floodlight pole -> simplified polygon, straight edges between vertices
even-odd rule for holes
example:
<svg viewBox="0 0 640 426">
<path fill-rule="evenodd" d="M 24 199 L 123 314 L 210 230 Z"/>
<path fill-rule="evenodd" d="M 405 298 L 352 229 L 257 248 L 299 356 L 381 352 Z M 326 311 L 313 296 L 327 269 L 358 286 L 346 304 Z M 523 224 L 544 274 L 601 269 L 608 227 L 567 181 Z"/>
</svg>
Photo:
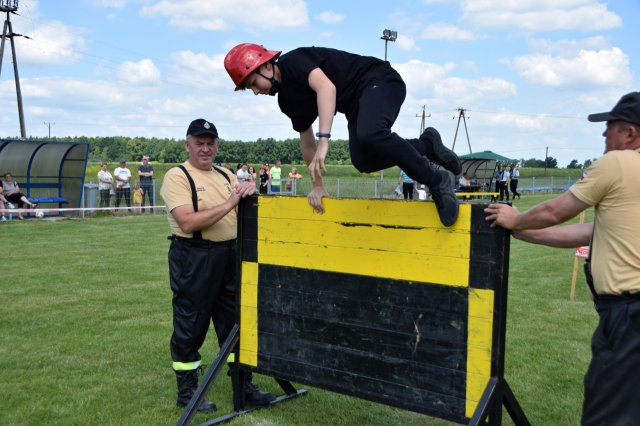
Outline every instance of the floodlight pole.
<svg viewBox="0 0 640 426">
<path fill-rule="evenodd" d="M 385 41 L 385 49 L 384 60 L 387 61 L 387 46 L 389 41 L 395 42 L 397 38 L 397 32 L 392 30 L 386 29 L 383 32 L 381 39 Z M 381 181 L 385 180 L 384 179 L 384 170 L 381 170 Z M 383 195 L 382 193 L 381 191 L 381 195 Z"/>
<path fill-rule="evenodd" d="M 21 91 L 19 79 L 18 69 L 14 39 L 15 36 L 22 36 L 19 34 L 14 34 L 10 20 L 10 13 L 15 13 L 18 8 L 18 0 L 0 0 L 0 12 L 6 12 L 6 19 L 4 23 L 2 38 L 0 45 L 0 72 L 1 74 L 2 62 L 4 51 L 5 39 L 9 38 L 12 51 L 13 66 L 19 115 L 21 134 L 21 138 L 26 139 L 26 130 L 25 126 L 23 108 Z"/>
</svg>

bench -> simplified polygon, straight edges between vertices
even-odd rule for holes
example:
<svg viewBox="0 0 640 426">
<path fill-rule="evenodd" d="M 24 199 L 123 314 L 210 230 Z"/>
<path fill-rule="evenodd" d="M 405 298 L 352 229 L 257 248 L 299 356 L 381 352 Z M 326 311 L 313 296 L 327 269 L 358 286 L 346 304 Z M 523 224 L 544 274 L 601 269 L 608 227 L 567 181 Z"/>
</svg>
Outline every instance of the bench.
<svg viewBox="0 0 640 426">
<path fill-rule="evenodd" d="M 488 196 L 491 197 L 491 202 L 496 201 L 499 194 L 498 192 L 455 192 L 455 196 L 467 198 Z"/>
<path fill-rule="evenodd" d="M 49 203 L 68 204 L 69 202 L 68 200 L 60 197 L 37 197 L 33 198 L 29 198 L 29 202 L 30 201 L 37 204 Z"/>
</svg>

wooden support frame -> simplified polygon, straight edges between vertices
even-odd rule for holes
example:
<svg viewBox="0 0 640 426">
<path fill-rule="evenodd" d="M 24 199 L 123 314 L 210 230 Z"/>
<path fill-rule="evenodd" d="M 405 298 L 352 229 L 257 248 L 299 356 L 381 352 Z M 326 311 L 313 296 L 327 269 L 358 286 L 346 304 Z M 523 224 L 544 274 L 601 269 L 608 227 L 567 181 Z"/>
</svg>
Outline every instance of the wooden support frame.
<svg viewBox="0 0 640 426">
<path fill-rule="evenodd" d="M 502 228 L 491 228 L 485 219 L 484 204 L 461 204 L 458 222 L 446 229 L 440 224 L 434 203 L 411 203 L 389 200 L 325 199 L 325 215 L 314 214 L 303 197 L 255 196 L 242 202 L 239 209 L 238 276 L 240 281 L 238 362 L 244 368 L 288 382 L 300 383 L 460 423 L 501 425 L 503 405 L 516 425 L 529 425 L 528 421 L 504 376 L 509 245 L 510 234 Z"/>
</svg>

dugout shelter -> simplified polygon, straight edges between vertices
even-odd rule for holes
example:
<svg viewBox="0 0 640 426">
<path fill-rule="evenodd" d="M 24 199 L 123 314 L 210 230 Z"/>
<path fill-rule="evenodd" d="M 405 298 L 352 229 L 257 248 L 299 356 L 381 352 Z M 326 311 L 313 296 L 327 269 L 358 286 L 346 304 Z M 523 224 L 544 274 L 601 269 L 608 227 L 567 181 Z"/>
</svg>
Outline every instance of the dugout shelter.
<svg viewBox="0 0 640 426">
<path fill-rule="evenodd" d="M 39 204 L 39 208 L 60 208 L 65 207 L 76 208 L 80 207 L 83 194 L 84 181 L 89 149 L 89 144 L 85 142 L 66 142 L 22 140 L 11 140 L 1 139 L 0 144 L 0 174 L 11 173 L 13 180 L 19 184 L 21 190 L 30 200 Z M 63 215 L 78 214 L 63 211 Z"/>
</svg>

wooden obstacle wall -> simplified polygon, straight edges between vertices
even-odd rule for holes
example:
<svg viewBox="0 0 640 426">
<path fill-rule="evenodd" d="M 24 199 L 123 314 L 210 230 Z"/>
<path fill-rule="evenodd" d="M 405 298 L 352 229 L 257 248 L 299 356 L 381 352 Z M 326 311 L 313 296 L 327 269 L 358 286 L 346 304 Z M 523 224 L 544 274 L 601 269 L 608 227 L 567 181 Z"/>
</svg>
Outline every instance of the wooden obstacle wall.
<svg viewBox="0 0 640 426">
<path fill-rule="evenodd" d="M 509 238 L 507 231 L 489 227 L 481 204 L 461 204 L 459 219 L 450 229 L 441 225 L 433 203 L 389 200 L 325 199 L 326 214 L 315 214 L 304 197 L 256 196 L 242 203 L 240 211 L 240 332 L 239 361 L 260 373 L 466 424 L 472 416 L 491 377 L 504 374 L 504 334 Z"/>
</svg>

